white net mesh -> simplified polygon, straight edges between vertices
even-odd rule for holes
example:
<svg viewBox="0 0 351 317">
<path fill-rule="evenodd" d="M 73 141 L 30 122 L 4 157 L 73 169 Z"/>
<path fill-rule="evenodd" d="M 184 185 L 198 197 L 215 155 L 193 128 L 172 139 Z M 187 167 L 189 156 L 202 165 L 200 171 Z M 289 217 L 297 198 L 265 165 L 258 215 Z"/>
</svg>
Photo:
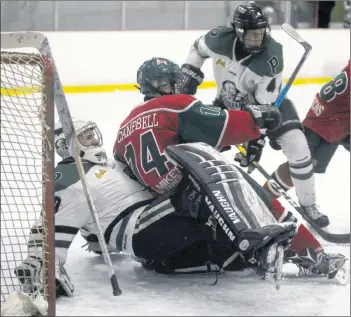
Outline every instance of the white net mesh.
<svg viewBox="0 0 351 317">
<path fill-rule="evenodd" d="M 1 52 L 1 302 L 5 301 L 8 295 L 15 290 L 26 291 L 13 270 L 24 262 L 33 269 L 32 270 L 20 272 L 30 279 L 35 274 L 41 280 L 43 296 L 47 298 L 47 258 L 46 254 L 50 249 L 47 245 L 48 234 L 47 217 L 46 186 L 48 180 L 47 173 L 48 164 L 54 164 L 49 159 L 46 149 L 48 143 L 46 138 L 47 128 L 45 121 L 47 106 L 47 99 L 44 82 L 44 62 L 39 54 Z M 27 251 L 32 249 L 36 249 L 35 254 Z M 32 226 L 37 223 L 36 227 Z"/>
</svg>

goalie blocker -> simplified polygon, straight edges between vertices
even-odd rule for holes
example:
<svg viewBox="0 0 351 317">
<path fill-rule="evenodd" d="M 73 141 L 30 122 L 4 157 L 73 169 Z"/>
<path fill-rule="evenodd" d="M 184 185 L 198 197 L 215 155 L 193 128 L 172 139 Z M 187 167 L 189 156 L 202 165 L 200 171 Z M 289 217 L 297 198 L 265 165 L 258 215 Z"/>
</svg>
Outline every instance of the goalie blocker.
<svg viewBox="0 0 351 317">
<path fill-rule="evenodd" d="M 181 169 L 184 175 L 183 180 L 176 190 L 159 197 L 144 209 L 140 208 L 131 212 L 121 220 L 117 224 L 107 235 L 110 246 L 114 244 L 119 251 L 131 253 L 137 257 L 145 267 L 152 269 L 160 273 L 188 272 L 224 269 L 229 270 L 240 270 L 244 268 L 258 266 L 261 273 L 271 269 L 275 264 L 275 258 L 267 260 L 267 254 L 276 254 L 277 248 L 288 244 L 296 231 L 296 225 L 292 223 L 278 224 L 262 201 L 232 163 L 225 162 L 218 152 L 210 146 L 202 143 L 184 144 L 185 145 L 169 146 L 166 150 L 169 159 Z M 128 224 L 130 220 L 137 217 L 135 228 L 129 228 Z"/>
</svg>

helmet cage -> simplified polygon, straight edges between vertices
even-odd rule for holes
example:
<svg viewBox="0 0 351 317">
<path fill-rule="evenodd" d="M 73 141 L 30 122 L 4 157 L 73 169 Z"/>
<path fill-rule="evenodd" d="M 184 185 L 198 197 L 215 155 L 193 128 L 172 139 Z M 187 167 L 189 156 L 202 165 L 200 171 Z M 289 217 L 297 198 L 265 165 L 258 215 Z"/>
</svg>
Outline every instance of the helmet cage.
<svg viewBox="0 0 351 317">
<path fill-rule="evenodd" d="M 88 124 L 83 127 L 80 131 L 77 131 L 77 138 L 82 147 L 86 148 L 93 147 L 102 146 L 103 144 L 103 140 L 102 135 L 100 130 L 95 123 L 91 122 L 88 123 Z"/>
<path fill-rule="evenodd" d="M 270 37 L 270 32 L 271 30 L 269 26 L 261 27 L 263 28 L 244 28 L 240 26 L 236 26 L 235 29 L 237 35 L 245 50 L 250 54 L 258 54 L 265 50 L 268 45 Z"/>
<path fill-rule="evenodd" d="M 153 80 L 147 79 L 149 84 L 151 87 L 151 89 L 155 90 L 158 94 L 163 95 L 178 94 L 180 93 L 183 81 L 183 77 L 181 72 L 175 71 L 176 72 L 168 73 L 156 73 L 156 75 L 154 79 Z"/>
<path fill-rule="evenodd" d="M 81 146 L 80 157 L 84 158 L 84 159 L 94 163 L 105 164 L 108 160 L 105 150 L 102 148 L 103 140 L 101 132 L 96 123 L 91 121 L 87 122 L 79 120 L 73 121 L 74 127 L 78 141 Z M 61 126 L 60 122 L 56 123 L 55 136 L 55 148 L 58 155 L 64 159 L 73 156 L 70 152 L 68 145 Z"/>
<path fill-rule="evenodd" d="M 155 97 L 165 95 L 177 94 L 181 93 L 181 91 L 183 84 L 183 76 L 180 69 L 178 65 L 170 61 L 163 58 L 154 58 L 143 63 L 143 64 L 139 69 L 137 75 L 137 80 L 140 86 L 140 90 L 143 95 L 150 97 Z"/>
</svg>

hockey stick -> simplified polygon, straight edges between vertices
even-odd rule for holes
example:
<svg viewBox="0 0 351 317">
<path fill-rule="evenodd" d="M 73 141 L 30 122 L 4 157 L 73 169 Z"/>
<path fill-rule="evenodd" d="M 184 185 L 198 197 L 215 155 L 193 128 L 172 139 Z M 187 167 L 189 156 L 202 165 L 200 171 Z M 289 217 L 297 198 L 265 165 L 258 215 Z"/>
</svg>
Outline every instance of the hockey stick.
<svg viewBox="0 0 351 317">
<path fill-rule="evenodd" d="M 109 275 L 114 297 L 122 293 L 118 283 L 104 237 L 102 231 L 96 209 L 93 203 L 93 200 L 87 185 L 87 182 L 82 161 L 80 156 L 81 150 L 74 128 L 72 119 L 68 105 L 56 67 L 48 40 L 43 34 L 35 32 L 29 32 L 26 34 L 31 34 L 38 41 L 40 41 L 40 46 L 39 51 L 43 56 L 47 65 L 50 69 L 53 75 L 54 85 L 54 99 L 64 134 L 71 151 L 70 152 L 74 158 L 80 178 L 83 189 L 91 216 L 98 232 L 97 235 L 104 259 L 109 268 Z"/>
<path fill-rule="evenodd" d="M 304 53 L 284 88 L 283 88 L 274 104 L 275 107 L 279 108 L 281 104 L 288 92 L 292 85 L 292 84 L 296 78 L 297 75 L 312 49 L 312 46 L 302 38 L 292 26 L 286 23 L 285 22 L 282 26 L 283 30 L 291 37 L 296 41 L 303 46 L 304 50 Z"/>
<path fill-rule="evenodd" d="M 323 239 L 329 242 L 336 243 L 350 243 L 350 233 L 341 234 L 331 233 L 324 230 L 314 222 L 307 218 L 306 219 L 305 213 L 302 209 L 300 205 L 293 199 L 291 197 L 264 169 L 259 163 L 253 161 L 253 163 L 261 174 L 265 177 L 274 189 L 282 195 L 299 214 L 304 218 Z M 246 155 L 246 151 L 245 148 L 239 145 L 237 147 L 240 152 L 244 155 Z"/>
</svg>

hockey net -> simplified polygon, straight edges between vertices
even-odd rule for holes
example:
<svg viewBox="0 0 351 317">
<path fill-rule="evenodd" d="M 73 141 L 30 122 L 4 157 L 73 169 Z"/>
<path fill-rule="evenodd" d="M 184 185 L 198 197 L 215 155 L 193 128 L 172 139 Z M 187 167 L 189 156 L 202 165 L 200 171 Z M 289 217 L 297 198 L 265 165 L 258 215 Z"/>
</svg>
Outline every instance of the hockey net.
<svg viewBox="0 0 351 317">
<path fill-rule="evenodd" d="M 55 312 L 55 278 L 54 255 L 54 211 L 53 188 L 54 163 L 53 140 L 54 105 L 53 96 L 53 80 L 49 65 L 39 52 L 21 52 L 17 49 L 11 50 L 6 43 L 7 37 L 1 35 L 1 198 L 1 315 L 11 316 L 24 315 L 46 315 L 53 316 Z M 25 271 L 23 279 L 36 279 L 42 287 L 40 291 L 24 287 L 13 271 L 25 260 L 35 270 Z M 31 263 L 28 250 L 33 247 L 40 251 L 37 257 L 41 259 L 41 268 Z M 28 239 L 32 229 L 34 236 L 40 235 L 40 239 Z M 35 223 L 39 226 L 35 229 L 32 228 Z"/>
</svg>

